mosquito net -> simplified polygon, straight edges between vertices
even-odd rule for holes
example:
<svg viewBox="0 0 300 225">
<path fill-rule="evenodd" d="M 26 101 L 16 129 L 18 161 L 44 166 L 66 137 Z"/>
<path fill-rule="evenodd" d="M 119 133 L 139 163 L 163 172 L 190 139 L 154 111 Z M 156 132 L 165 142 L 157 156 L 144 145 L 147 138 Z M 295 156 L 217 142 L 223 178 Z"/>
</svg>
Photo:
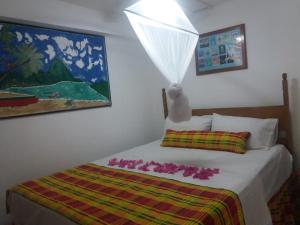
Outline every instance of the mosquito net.
<svg viewBox="0 0 300 225">
<path fill-rule="evenodd" d="M 189 119 L 191 115 L 187 97 L 183 93 L 181 86 L 182 81 L 185 75 L 197 44 L 199 35 L 183 11 L 175 0 L 142 0 L 124 10 L 134 30 L 147 53 L 157 67 L 171 84 L 168 90 L 169 96 L 173 101 L 169 111 L 170 111 L 169 118 L 176 122 L 184 121 Z"/>
</svg>

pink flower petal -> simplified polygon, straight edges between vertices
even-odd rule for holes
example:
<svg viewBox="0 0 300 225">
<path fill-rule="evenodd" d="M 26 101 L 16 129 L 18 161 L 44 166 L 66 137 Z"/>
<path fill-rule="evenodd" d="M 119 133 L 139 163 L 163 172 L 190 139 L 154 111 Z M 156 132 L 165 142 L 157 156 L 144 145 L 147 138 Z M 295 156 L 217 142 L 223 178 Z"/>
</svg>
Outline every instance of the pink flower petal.
<svg viewBox="0 0 300 225">
<path fill-rule="evenodd" d="M 178 173 L 179 171 L 183 171 L 183 175 L 184 177 L 188 177 L 192 176 L 193 178 L 194 179 L 207 180 L 211 177 L 215 175 L 220 173 L 220 169 L 216 168 L 210 169 L 212 168 L 201 168 L 194 166 L 183 165 L 183 164 L 178 165 L 174 163 L 161 163 L 153 161 L 147 162 L 142 161 L 144 160 L 128 160 L 120 159 L 120 161 L 119 162 L 117 158 L 112 158 L 114 159 L 109 160 L 108 165 L 111 166 L 117 166 L 120 168 L 127 168 L 132 170 L 136 169 L 142 171 L 147 172 L 151 171 L 159 173 L 174 174 Z"/>
</svg>

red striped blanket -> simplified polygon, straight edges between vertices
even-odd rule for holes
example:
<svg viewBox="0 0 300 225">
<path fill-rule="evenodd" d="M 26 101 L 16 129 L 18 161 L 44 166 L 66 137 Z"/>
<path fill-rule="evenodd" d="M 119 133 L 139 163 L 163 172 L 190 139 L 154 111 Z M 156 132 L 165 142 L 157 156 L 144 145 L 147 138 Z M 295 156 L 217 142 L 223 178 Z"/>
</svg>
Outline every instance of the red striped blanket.
<svg viewBox="0 0 300 225">
<path fill-rule="evenodd" d="M 230 225 L 245 225 L 240 200 L 236 194 L 228 190 L 204 187 L 172 180 L 124 170 L 115 169 L 99 166 L 92 164 L 87 164 L 42 178 L 24 183 L 15 187 L 8 191 L 8 194 L 12 192 L 19 194 L 26 198 L 52 210 L 81 225 L 89 225 L 108 224 L 113 225 L 154 224 L 173 225 L 171 224 Z"/>
</svg>

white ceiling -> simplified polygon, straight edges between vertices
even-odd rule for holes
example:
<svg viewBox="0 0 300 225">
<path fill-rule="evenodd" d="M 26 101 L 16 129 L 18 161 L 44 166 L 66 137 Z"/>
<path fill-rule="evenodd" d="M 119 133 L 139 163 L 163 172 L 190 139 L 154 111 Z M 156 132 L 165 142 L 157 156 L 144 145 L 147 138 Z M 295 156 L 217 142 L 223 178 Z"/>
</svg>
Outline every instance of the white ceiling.
<svg viewBox="0 0 300 225">
<path fill-rule="evenodd" d="M 129 23 L 123 11 L 127 7 L 128 7 L 139 0 L 58 0 L 60 1 L 89 9 L 95 11 L 101 17 L 101 21 L 97 21 L 97 25 L 100 31 L 105 33 L 117 35 L 125 37 L 135 38 L 134 31 L 130 28 Z M 192 23 L 198 21 L 198 17 L 201 16 L 201 12 L 207 11 L 218 5 L 230 0 L 176 0 L 181 6 L 191 21 Z"/>
<path fill-rule="evenodd" d="M 127 7 L 131 5 L 136 2 L 138 1 L 136 0 L 60 0 L 62 1 L 73 4 L 99 11 L 104 14 L 107 20 L 114 20 L 122 17 L 122 11 Z M 193 14 L 196 14 L 201 11 L 209 9 L 217 5 L 222 3 L 228 0 L 177 0 L 177 2 L 181 5 L 183 9 L 189 16 L 193 16 Z"/>
</svg>

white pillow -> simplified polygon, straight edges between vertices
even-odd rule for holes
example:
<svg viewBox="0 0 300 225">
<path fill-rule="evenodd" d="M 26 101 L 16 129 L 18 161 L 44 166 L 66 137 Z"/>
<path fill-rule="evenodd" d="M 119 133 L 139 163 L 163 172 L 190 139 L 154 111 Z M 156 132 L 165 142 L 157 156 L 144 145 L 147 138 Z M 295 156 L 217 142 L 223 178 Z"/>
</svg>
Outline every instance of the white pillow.
<svg viewBox="0 0 300 225">
<path fill-rule="evenodd" d="M 212 116 L 210 115 L 207 115 L 203 116 L 192 116 L 190 120 L 178 123 L 176 123 L 172 121 L 168 118 L 166 119 L 165 128 L 165 133 L 167 129 L 169 129 L 177 131 L 194 130 L 203 131 L 210 131 L 212 122 Z"/>
<path fill-rule="evenodd" d="M 249 132 L 252 134 L 248 140 L 247 145 L 247 149 L 258 149 L 262 148 L 271 147 L 275 145 L 277 141 L 278 131 L 278 119 L 261 119 L 245 117 L 221 116 L 223 115 L 213 114 L 212 127 L 212 131 L 217 131 L 240 132 Z"/>
</svg>

